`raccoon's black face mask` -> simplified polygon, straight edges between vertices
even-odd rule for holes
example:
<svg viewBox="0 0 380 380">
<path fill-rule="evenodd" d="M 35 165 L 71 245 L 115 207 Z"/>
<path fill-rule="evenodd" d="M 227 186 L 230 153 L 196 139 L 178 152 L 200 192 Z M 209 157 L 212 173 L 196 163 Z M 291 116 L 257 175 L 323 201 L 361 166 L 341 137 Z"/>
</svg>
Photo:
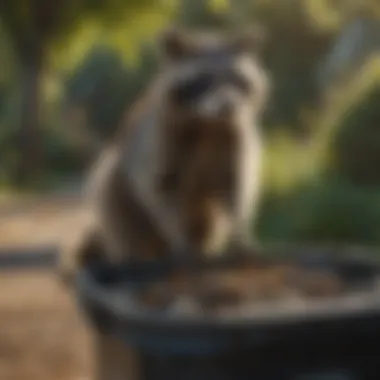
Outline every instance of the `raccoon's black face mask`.
<svg viewBox="0 0 380 380">
<path fill-rule="evenodd" d="M 213 92 L 222 91 L 226 92 L 227 87 L 232 95 L 232 92 L 236 92 L 236 96 L 249 97 L 253 89 L 249 80 L 245 76 L 238 72 L 234 71 L 223 73 L 219 73 L 211 70 L 209 71 L 200 72 L 192 77 L 180 81 L 170 89 L 170 98 L 173 103 L 181 107 L 189 107 L 196 104 L 201 101 L 203 97 L 210 96 Z M 233 101 L 232 96 L 229 100 L 227 96 L 224 98 L 226 111 L 228 107 L 228 100 Z"/>
</svg>

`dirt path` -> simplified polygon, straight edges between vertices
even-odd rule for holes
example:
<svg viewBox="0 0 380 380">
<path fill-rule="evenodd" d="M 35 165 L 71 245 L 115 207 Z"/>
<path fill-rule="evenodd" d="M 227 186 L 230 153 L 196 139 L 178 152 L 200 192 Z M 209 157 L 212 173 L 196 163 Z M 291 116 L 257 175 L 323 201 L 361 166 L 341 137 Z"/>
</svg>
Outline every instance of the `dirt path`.
<svg viewBox="0 0 380 380">
<path fill-rule="evenodd" d="M 9 249 L 28 247 L 30 249 L 39 247 L 50 246 L 54 245 L 69 237 L 79 229 L 85 216 L 85 211 L 82 205 L 80 196 L 70 196 L 58 196 L 26 198 L 12 199 L 0 198 L 0 252 Z"/>
<path fill-rule="evenodd" d="M 82 380 L 89 379 L 91 372 L 90 339 L 86 327 L 68 294 L 61 289 L 53 275 L 46 272 L 12 272 L 0 275 L 0 379 L 5 380 Z"/>
<path fill-rule="evenodd" d="M 38 270 L 29 268 L 28 271 L 12 270 L 8 266 L 0 274 L 0 380 L 86 380 L 91 378 L 90 341 L 86 325 L 80 317 L 75 304 L 66 290 L 59 283 L 54 273 L 48 270 Z M 0 258 L 4 259 L 4 253 L 13 258 L 17 256 L 16 252 L 35 254 L 43 254 L 43 247 L 55 245 L 75 232 L 80 226 L 84 213 L 79 197 L 71 196 L 27 197 L 0 197 Z M 8 252 L 15 252 L 14 256 Z"/>
</svg>

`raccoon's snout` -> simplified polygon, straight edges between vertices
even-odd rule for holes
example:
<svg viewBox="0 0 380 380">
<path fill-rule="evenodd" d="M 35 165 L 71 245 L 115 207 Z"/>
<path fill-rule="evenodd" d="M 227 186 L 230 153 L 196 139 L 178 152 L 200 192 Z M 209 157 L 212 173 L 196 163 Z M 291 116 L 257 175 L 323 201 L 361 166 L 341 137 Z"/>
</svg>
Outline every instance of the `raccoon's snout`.
<svg viewBox="0 0 380 380">
<path fill-rule="evenodd" d="M 214 112 L 214 116 L 221 117 L 226 117 L 231 116 L 234 110 L 234 102 L 230 99 L 226 97 L 227 98 L 222 98 L 216 106 Z"/>
<path fill-rule="evenodd" d="M 232 90 L 226 89 L 223 91 L 216 91 L 203 98 L 199 103 L 197 109 L 198 113 L 201 117 L 210 118 L 220 118 L 224 119 L 232 117 L 237 109 L 240 102 L 238 95 Z"/>
<path fill-rule="evenodd" d="M 224 99 L 220 104 L 218 114 L 222 117 L 228 117 L 232 115 L 235 108 L 235 106 L 234 102 L 233 102 L 228 99 Z"/>
</svg>

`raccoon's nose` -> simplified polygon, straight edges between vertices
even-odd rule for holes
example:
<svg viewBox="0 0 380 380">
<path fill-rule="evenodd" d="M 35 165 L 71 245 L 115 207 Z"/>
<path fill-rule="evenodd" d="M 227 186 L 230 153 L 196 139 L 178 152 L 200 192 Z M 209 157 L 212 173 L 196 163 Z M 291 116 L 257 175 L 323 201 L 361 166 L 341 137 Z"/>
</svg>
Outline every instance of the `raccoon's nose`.
<svg viewBox="0 0 380 380">
<path fill-rule="evenodd" d="M 201 101 L 199 110 L 202 115 L 208 117 L 216 118 L 224 117 L 230 117 L 233 113 L 236 103 L 235 94 L 231 93 L 227 91 L 222 91 L 212 94 L 207 98 L 202 103 Z"/>
<path fill-rule="evenodd" d="M 224 118 L 226 118 L 232 115 L 233 111 L 233 102 L 232 102 L 227 99 L 219 99 L 219 100 L 214 103 L 215 104 L 210 104 L 209 107 L 205 107 L 203 111 L 203 115 L 211 117 Z"/>
<path fill-rule="evenodd" d="M 233 89 L 226 89 L 221 95 L 219 101 L 219 105 L 218 110 L 219 116 L 227 117 L 232 115 L 237 104 L 239 99 L 238 100 L 237 95 Z"/>
</svg>

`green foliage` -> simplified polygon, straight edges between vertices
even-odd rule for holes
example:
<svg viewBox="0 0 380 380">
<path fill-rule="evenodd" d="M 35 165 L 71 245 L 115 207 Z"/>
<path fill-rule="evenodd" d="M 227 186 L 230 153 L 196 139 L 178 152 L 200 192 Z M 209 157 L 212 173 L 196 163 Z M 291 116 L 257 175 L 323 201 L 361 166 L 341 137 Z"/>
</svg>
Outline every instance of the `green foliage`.
<svg viewBox="0 0 380 380">
<path fill-rule="evenodd" d="M 380 185 L 380 132 L 379 128 L 380 120 L 380 112 L 379 108 L 380 94 L 380 86 L 373 89 L 368 96 L 364 97 L 355 108 L 345 115 L 339 128 L 339 131 L 334 141 L 334 164 L 331 168 L 332 175 L 339 175 L 349 180 L 356 185 Z"/>
<path fill-rule="evenodd" d="M 209 1 L 201 0 L 180 0 L 176 16 L 178 24 L 188 27 L 202 28 L 203 27 L 228 27 L 229 23 L 229 13 L 225 11 L 228 10 L 228 1 L 218 0 Z"/>
<path fill-rule="evenodd" d="M 21 99 L 20 91 L 15 87 L 6 92 L 0 120 L 0 183 L 5 184 L 12 184 L 13 180 L 13 174 L 20 159 L 20 153 L 15 143 L 20 126 L 20 116 L 19 111 Z M 45 113 L 41 125 L 43 132 L 43 143 L 45 147 L 46 158 L 49 163 L 49 166 L 44 174 L 49 176 L 54 172 L 56 177 L 67 175 L 71 173 L 75 173 L 82 168 L 78 164 L 82 161 L 81 152 L 75 149 L 60 130 L 49 125 L 54 119 L 50 121 Z"/>
<path fill-rule="evenodd" d="M 101 0 L 58 0 L 54 2 L 42 0 L 17 0 L 13 1 L 2 1 L 0 4 L 0 16 L 14 44 L 18 48 L 56 42 L 60 42 L 72 33 L 76 28 L 82 24 L 84 19 L 99 19 L 103 25 L 109 28 L 115 27 L 118 24 L 125 22 L 125 16 L 128 15 L 131 19 L 138 16 L 148 10 L 159 10 L 163 11 L 169 9 L 167 1 L 161 0 L 111 0 L 107 1 Z"/>
<path fill-rule="evenodd" d="M 259 224 L 259 233 L 264 240 L 273 241 L 308 241 L 330 243 L 380 244 L 380 196 L 376 188 L 359 188 L 342 181 L 326 180 L 317 184 L 313 183 L 304 185 L 289 195 L 283 197 L 268 195 L 263 205 L 261 218 Z"/>
<path fill-rule="evenodd" d="M 15 137 L 19 128 L 20 116 L 18 112 L 20 105 L 20 94 L 14 88 L 8 89 L 5 92 L 2 104 L 2 108 L 0 116 L 0 183 L 9 183 L 11 180 L 12 173 L 19 158 L 19 153 L 15 144 Z"/>
<path fill-rule="evenodd" d="M 46 147 L 46 155 L 49 162 L 49 167 L 45 174 L 46 175 L 58 179 L 64 177 L 68 177 L 80 173 L 84 167 L 80 164 L 85 162 L 81 154 L 63 135 L 58 129 L 48 128 L 44 136 L 44 144 Z"/>
<path fill-rule="evenodd" d="M 88 122 L 92 130 L 99 134 L 102 138 L 106 138 L 112 134 L 125 111 L 136 98 L 138 93 L 143 90 L 151 78 L 156 66 L 156 56 L 150 45 L 141 49 L 140 64 L 136 67 L 130 66 L 126 66 L 121 58 L 116 51 L 104 46 L 95 46 L 92 51 L 78 68 L 68 78 L 66 89 L 66 98 L 69 105 L 79 103 L 84 104 L 88 114 Z"/>
<path fill-rule="evenodd" d="M 100 36 L 100 32 L 113 31 L 120 32 L 119 26 L 127 21 L 129 35 L 138 40 L 149 35 L 144 29 L 148 29 L 144 19 L 148 19 L 153 25 L 149 32 L 156 31 L 157 26 L 162 22 L 166 13 L 171 11 L 172 7 L 166 0 L 140 0 L 136 1 L 112 0 L 59 0 L 53 1 L 41 0 L 0 1 L 0 21 L 9 39 L 16 57 L 23 90 L 23 100 L 20 106 L 21 119 L 17 137 L 15 140 L 20 157 L 18 161 L 18 166 L 15 170 L 15 179 L 21 186 L 35 180 L 34 176 L 40 176 L 47 163 L 40 125 L 41 85 L 45 69 L 51 67 L 53 53 L 72 39 L 78 29 L 88 22 L 94 27 L 90 37 Z M 125 33 L 126 29 L 120 28 Z"/>
</svg>

